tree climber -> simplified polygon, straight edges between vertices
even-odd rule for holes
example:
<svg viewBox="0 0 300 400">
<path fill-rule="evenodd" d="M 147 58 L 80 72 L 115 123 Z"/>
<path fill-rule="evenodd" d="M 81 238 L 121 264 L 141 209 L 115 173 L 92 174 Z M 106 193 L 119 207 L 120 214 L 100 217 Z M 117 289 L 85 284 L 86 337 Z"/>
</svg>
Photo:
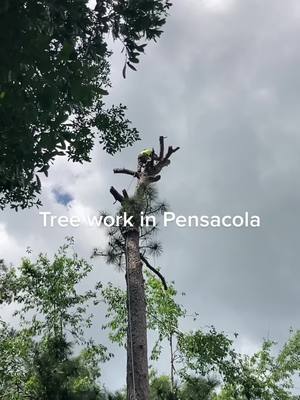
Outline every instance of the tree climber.
<svg viewBox="0 0 300 400">
<path fill-rule="evenodd" d="M 147 164 L 148 163 L 158 159 L 158 157 L 155 152 L 153 148 L 148 148 L 141 151 L 138 156 L 138 172 L 142 172 L 141 171 L 143 167 L 144 169 Z"/>
</svg>

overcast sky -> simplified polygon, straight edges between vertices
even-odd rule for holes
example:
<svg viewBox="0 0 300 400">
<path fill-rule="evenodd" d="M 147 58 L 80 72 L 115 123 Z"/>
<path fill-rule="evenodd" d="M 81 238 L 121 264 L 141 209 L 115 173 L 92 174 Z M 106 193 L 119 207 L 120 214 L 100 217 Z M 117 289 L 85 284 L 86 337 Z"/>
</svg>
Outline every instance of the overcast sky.
<svg viewBox="0 0 300 400">
<path fill-rule="evenodd" d="M 300 5 L 299 0 L 175 0 L 163 36 L 156 46 L 149 46 L 137 72 L 129 72 L 126 81 L 121 76 L 123 56 L 118 53 L 112 59 L 112 75 L 113 89 L 109 101 L 128 105 L 128 116 L 141 133 L 143 140 L 115 157 L 108 156 L 96 146 L 92 164 L 75 165 L 59 159 L 44 184 L 42 211 L 50 211 L 58 215 L 79 215 L 94 214 L 103 209 L 113 212 L 115 208 L 109 190 L 111 183 L 120 189 L 130 184 L 131 178 L 114 176 L 111 169 L 125 166 L 134 169 L 137 153 L 144 147 L 157 145 L 159 135 L 168 136 L 168 143 L 182 148 L 174 157 L 158 185 L 161 198 L 167 200 L 177 215 L 211 215 L 242 214 L 246 211 L 260 216 L 262 227 L 254 229 L 227 229 L 179 228 L 174 225 L 163 229 L 160 234 L 164 247 L 164 254 L 160 259 L 152 261 L 159 265 L 168 280 L 175 280 L 178 291 L 188 293 L 183 302 L 188 309 L 199 313 L 199 322 L 195 324 L 188 320 L 184 324 L 187 329 L 212 324 L 228 333 L 240 332 L 239 349 L 246 352 L 255 351 L 265 337 L 281 341 L 287 339 L 290 326 L 299 327 L 299 287 L 300 275 L 299 260 L 300 188 L 299 183 L 300 161 Z M 7 210 L 0 215 L 0 257 L 17 264 L 29 245 L 35 252 L 46 251 L 51 255 L 63 243 L 65 235 L 74 235 L 76 242 L 76 249 L 82 257 L 89 257 L 93 248 L 104 244 L 105 236 L 102 230 L 85 226 L 78 228 L 44 228 L 37 209 L 16 212 Z M 108 387 L 117 388 L 125 383 L 125 352 L 117 352 L 118 358 L 105 367 L 103 379 Z M 123 285 L 124 277 L 98 258 L 92 261 L 95 267 L 89 285 L 97 279 L 109 280 Z M 103 311 L 99 310 L 99 317 L 92 333 L 101 339 L 102 333 L 100 329 Z M 71 200 L 68 208 L 59 203 L 59 193 L 66 195 L 65 200 Z M 161 370 L 167 372 L 167 358 L 160 363 Z"/>
</svg>

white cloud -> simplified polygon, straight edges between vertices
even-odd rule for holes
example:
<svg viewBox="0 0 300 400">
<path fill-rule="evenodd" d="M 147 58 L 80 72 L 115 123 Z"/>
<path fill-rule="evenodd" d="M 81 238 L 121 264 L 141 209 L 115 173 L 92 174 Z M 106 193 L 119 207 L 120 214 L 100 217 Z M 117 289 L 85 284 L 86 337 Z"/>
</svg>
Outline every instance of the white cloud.
<svg viewBox="0 0 300 400">
<path fill-rule="evenodd" d="M 230 11 L 233 7 L 236 1 L 236 0 L 199 0 L 197 1 L 200 6 L 203 5 L 203 8 L 207 11 L 215 13 L 225 13 Z"/>
<path fill-rule="evenodd" d="M 0 257 L 5 257 L 5 260 L 9 260 L 11 262 L 17 262 L 21 257 L 25 255 L 26 247 L 20 245 L 14 237 L 14 236 L 8 233 L 6 228 L 6 224 L 2 223 L 0 223 Z"/>
</svg>

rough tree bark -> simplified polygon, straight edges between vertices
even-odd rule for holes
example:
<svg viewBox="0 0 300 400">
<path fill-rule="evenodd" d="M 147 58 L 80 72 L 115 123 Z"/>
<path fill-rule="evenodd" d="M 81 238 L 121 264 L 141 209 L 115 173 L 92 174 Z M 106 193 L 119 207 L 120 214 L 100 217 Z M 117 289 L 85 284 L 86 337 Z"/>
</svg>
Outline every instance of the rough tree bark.
<svg viewBox="0 0 300 400">
<path fill-rule="evenodd" d="M 126 252 L 128 265 L 126 278 L 128 298 L 127 302 L 128 314 L 127 349 L 127 398 L 131 400 L 135 400 L 139 399 L 148 400 L 149 396 L 148 373 L 147 340 L 146 307 L 144 284 L 142 269 L 142 263 L 140 258 L 139 241 L 139 232 L 135 230 L 126 233 Z"/>
<path fill-rule="evenodd" d="M 134 218 L 134 226 L 122 231 L 126 242 L 126 253 L 127 269 L 126 273 L 127 293 L 128 326 L 127 341 L 127 400 L 149 400 L 148 356 L 147 351 L 147 334 L 146 311 L 146 303 L 142 267 L 146 260 L 141 257 L 140 248 L 140 222 L 139 218 Z M 141 170 L 134 171 L 126 169 L 115 169 L 113 173 L 120 173 L 130 175 L 137 178 L 137 184 L 133 198 L 138 202 L 142 202 L 146 194 L 147 187 L 154 182 L 160 180 L 160 173 L 162 169 L 170 164 L 170 156 L 180 148 L 178 147 L 174 148 L 170 145 L 165 155 L 164 146 L 164 138 L 162 135 L 159 139 L 160 145 L 159 154 L 152 157 Z M 124 209 L 126 209 L 126 202 L 130 199 L 125 189 L 120 193 L 112 186 L 110 191 L 116 201 L 120 202 Z"/>
</svg>

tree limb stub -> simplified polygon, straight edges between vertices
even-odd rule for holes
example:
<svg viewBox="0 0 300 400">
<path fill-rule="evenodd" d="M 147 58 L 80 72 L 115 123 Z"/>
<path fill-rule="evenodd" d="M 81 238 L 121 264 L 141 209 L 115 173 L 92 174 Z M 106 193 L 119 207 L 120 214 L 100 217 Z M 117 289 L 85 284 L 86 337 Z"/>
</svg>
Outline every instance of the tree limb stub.
<svg viewBox="0 0 300 400">
<path fill-rule="evenodd" d="M 139 173 L 135 171 L 130 170 L 125 168 L 117 168 L 113 170 L 114 173 L 119 174 L 125 174 L 133 176 L 137 178 L 139 178 Z"/>
<path fill-rule="evenodd" d="M 149 177 L 149 181 L 152 183 L 159 181 L 161 178 L 161 176 L 159 175 L 155 175 L 157 176 L 151 176 Z"/>
<path fill-rule="evenodd" d="M 129 197 L 129 196 L 126 190 L 124 189 L 123 188 L 122 192 L 124 199 L 128 199 Z"/>
<path fill-rule="evenodd" d="M 159 158 L 161 161 L 164 157 L 164 137 L 162 136 L 160 136 L 159 139 L 160 147 Z"/>
<path fill-rule="evenodd" d="M 172 146 L 169 146 L 167 153 L 164 159 L 166 160 L 170 158 L 171 155 L 180 149 L 180 147 L 173 148 Z"/>
<path fill-rule="evenodd" d="M 112 194 L 116 201 L 117 201 L 121 203 L 124 201 L 124 197 L 112 186 L 110 189 L 110 193 Z"/>
</svg>

